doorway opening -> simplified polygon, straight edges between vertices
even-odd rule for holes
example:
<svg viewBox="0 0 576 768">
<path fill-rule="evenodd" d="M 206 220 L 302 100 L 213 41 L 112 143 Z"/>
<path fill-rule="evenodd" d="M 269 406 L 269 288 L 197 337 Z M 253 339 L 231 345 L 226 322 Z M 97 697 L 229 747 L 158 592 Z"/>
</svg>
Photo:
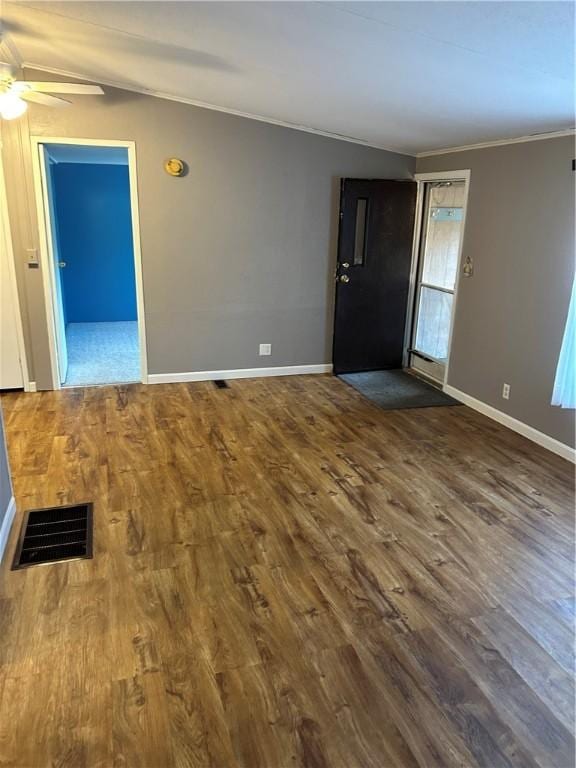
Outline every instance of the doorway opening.
<svg viewBox="0 0 576 768">
<path fill-rule="evenodd" d="M 413 253 L 411 294 L 406 333 L 406 349 L 404 363 L 408 370 L 440 386 L 444 385 L 447 380 L 458 279 L 460 273 L 461 259 L 470 171 L 454 171 L 442 174 L 421 174 L 416 176 L 419 186 L 419 199 Z"/>
<path fill-rule="evenodd" d="M 42 201 L 39 212 L 44 225 L 43 263 L 51 342 L 52 374 L 55 388 L 136 382 L 145 380 L 145 351 L 140 259 L 133 154 L 129 143 L 115 145 L 49 139 L 38 141 L 38 178 Z"/>
<path fill-rule="evenodd" d="M 416 175 L 416 182 L 357 179 L 342 179 L 336 291 L 333 358 L 335 373 L 382 408 L 389 409 L 458 404 L 441 390 L 448 365 L 454 304 L 459 267 L 469 171 L 443 175 Z"/>
<path fill-rule="evenodd" d="M 449 355 L 457 279 L 459 268 L 467 190 L 467 180 L 455 178 L 423 181 L 421 190 L 422 214 L 419 238 L 415 252 L 415 276 L 412 305 L 408 367 L 415 372 L 440 384 L 445 382 Z"/>
</svg>

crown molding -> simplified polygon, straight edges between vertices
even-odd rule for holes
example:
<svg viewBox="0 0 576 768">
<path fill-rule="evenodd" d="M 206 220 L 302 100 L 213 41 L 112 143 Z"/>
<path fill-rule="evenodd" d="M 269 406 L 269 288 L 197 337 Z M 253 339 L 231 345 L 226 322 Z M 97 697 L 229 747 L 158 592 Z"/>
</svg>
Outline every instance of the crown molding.
<svg viewBox="0 0 576 768">
<path fill-rule="evenodd" d="M 71 78 L 153 97 L 232 115 L 238 117 L 248 119 L 320 136 L 325 138 L 352 143 L 370 148 L 410 157 L 416 157 L 414 153 L 369 142 L 358 138 L 326 131 L 261 115 L 246 112 L 185 97 L 177 96 L 167 93 L 139 86 L 103 79 L 89 77 L 85 75 L 49 67 L 25 61 L 21 64 L 23 69 L 31 69 L 62 77 Z"/>
<path fill-rule="evenodd" d="M 408 157 L 420 158 L 534 141 L 557 138 L 576 134 L 576 128 L 566 129 L 557 131 L 478 143 L 451 147 L 414 153 L 360 139 L 274 118 L 242 111 L 160 91 L 117 81 L 95 78 L 74 72 L 58 69 L 35 63 L 24 61 L 20 65 L 23 70 L 31 69 L 66 78 L 72 78 L 109 87 L 210 110 L 303 132 L 331 139 L 355 144 Z"/>
<path fill-rule="evenodd" d="M 576 129 L 572 128 L 558 131 L 530 135 L 507 139 L 497 140 L 434 150 L 427 151 L 416 153 L 416 158 L 421 158 L 433 156 L 494 147 L 556 138 L 567 136 L 576 135 Z"/>
</svg>

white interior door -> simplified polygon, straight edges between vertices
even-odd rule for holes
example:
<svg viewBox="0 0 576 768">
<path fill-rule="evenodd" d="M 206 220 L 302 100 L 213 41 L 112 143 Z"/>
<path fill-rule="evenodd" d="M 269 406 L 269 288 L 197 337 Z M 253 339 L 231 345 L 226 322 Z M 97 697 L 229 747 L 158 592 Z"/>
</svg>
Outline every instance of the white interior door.
<svg viewBox="0 0 576 768">
<path fill-rule="evenodd" d="M 51 282 L 53 286 L 53 301 L 58 363 L 60 384 L 65 381 L 68 367 L 68 359 L 66 337 L 66 328 L 63 304 L 63 294 L 60 262 L 56 229 L 56 220 L 50 161 L 48 154 L 44 146 L 39 145 L 45 216 L 47 231 L 47 240 L 50 263 L 52 267 Z"/>
<path fill-rule="evenodd" d="M 20 388 L 24 386 L 24 379 L 20 355 L 20 346 L 18 332 L 18 308 L 15 279 L 12 260 L 13 256 L 7 214 L 4 204 L 0 213 L 0 389 L 7 389 Z M 0 194 L 5 202 L 5 192 L 3 175 L 0 167 Z"/>
</svg>

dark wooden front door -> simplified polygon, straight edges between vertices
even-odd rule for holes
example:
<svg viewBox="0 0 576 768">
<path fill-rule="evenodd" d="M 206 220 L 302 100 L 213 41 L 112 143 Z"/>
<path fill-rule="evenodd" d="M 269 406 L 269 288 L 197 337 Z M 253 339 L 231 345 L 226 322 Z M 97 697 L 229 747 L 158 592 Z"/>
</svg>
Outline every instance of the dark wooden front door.
<svg viewBox="0 0 576 768">
<path fill-rule="evenodd" d="M 417 184 L 410 181 L 343 179 L 341 185 L 340 218 L 338 253 L 333 360 L 335 373 L 341 373 L 396 368 L 402 367 L 402 361 L 409 286 Z"/>
</svg>

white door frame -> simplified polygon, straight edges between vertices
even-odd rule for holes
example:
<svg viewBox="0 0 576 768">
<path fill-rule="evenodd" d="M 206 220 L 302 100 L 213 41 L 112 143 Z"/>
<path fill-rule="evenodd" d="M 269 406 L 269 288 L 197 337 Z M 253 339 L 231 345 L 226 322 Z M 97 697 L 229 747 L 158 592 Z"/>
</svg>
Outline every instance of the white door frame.
<svg viewBox="0 0 576 768">
<path fill-rule="evenodd" d="M 46 192 L 43 187 L 42 180 L 41 155 L 40 146 L 48 144 L 62 144 L 66 145 L 126 148 L 128 156 L 129 179 L 135 277 L 140 358 L 141 383 L 147 383 L 148 377 L 142 266 L 137 179 L 136 148 L 134 141 L 83 139 L 64 137 L 31 136 L 32 162 L 35 194 L 39 231 L 40 255 L 48 331 L 53 389 L 61 389 L 57 349 L 55 307 L 54 301 L 55 289 L 55 264 L 51 258 L 48 237 L 49 232 L 46 210 Z"/>
<path fill-rule="evenodd" d="M 2 220 L 3 243 L 0 247 L 5 247 L 7 251 L 6 255 L 8 266 L 8 278 L 13 296 L 13 305 L 15 313 L 15 323 L 20 364 L 24 391 L 35 391 L 35 384 L 30 381 L 26 350 L 23 329 L 22 315 L 17 283 L 16 271 L 8 208 L 5 178 L 2 155 L 0 151 L 0 216 Z M 0 149 L 3 146 L 0 141 Z"/>
<path fill-rule="evenodd" d="M 55 218 L 55 202 L 52 198 L 54 190 L 52 172 L 49 167 L 50 157 L 41 143 L 38 147 L 40 162 L 41 187 L 44 192 L 43 199 L 43 208 L 46 227 L 46 244 L 51 277 L 53 278 L 53 288 L 52 299 L 54 312 L 53 316 L 54 320 L 56 360 L 57 365 L 53 375 L 57 375 L 59 384 L 65 380 L 67 373 L 68 362 L 67 345 L 65 333 L 63 298 L 63 276 L 59 273 L 56 265 L 58 261 L 57 224 Z"/>
<path fill-rule="evenodd" d="M 456 278 L 454 290 L 448 341 L 448 353 L 444 373 L 443 388 L 447 385 L 451 354 L 451 349 L 459 286 L 462 275 L 462 259 L 464 236 L 467 216 L 468 198 L 471 174 L 470 169 L 463 170 L 423 173 L 416 173 L 413 178 L 417 183 L 416 217 L 414 230 L 408 302 L 408 309 L 405 336 L 403 366 L 408 367 L 409 355 L 413 328 L 414 310 L 414 304 L 417 286 L 418 262 L 419 262 L 422 230 L 422 220 L 425 184 L 429 182 L 463 180 L 465 184 L 463 208 L 463 224 L 461 229 L 458 250 Z"/>
</svg>

